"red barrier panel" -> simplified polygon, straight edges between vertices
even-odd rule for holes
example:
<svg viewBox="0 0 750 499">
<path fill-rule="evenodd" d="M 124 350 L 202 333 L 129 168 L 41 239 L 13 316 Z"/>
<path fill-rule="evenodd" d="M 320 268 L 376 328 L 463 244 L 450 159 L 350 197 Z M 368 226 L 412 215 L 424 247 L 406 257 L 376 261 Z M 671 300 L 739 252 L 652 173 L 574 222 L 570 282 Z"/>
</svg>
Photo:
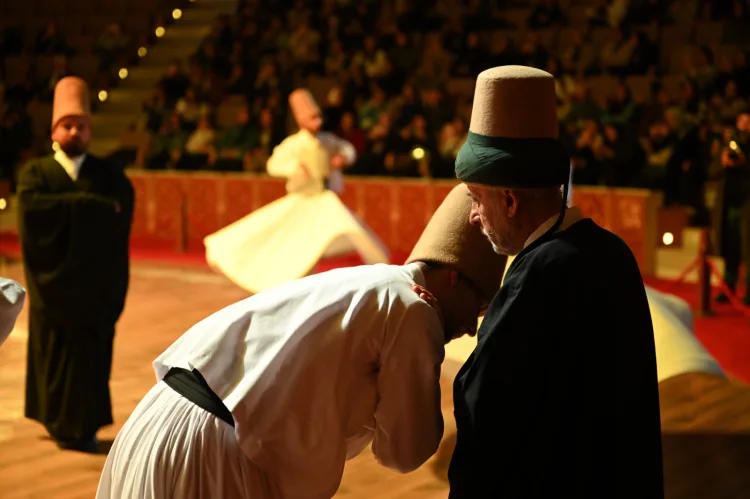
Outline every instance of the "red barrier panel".
<svg viewBox="0 0 750 499">
<path fill-rule="evenodd" d="M 136 194 L 136 205 L 133 230 L 133 244 L 149 247 L 171 248 L 178 252 L 203 250 L 203 237 L 286 195 L 284 180 L 249 174 L 161 173 L 130 171 Z M 455 184 L 455 181 L 433 181 L 414 179 L 371 178 L 346 178 L 342 201 L 368 225 L 393 252 L 410 252 L 432 214 Z M 661 199 L 659 194 L 644 190 L 577 187 L 574 191 L 574 203 L 580 207 L 584 215 L 591 218 L 601 226 L 616 233 L 629 245 L 646 276 L 655 273 L 655 254 L 658 241 L 658 216 Z"/>
</svg>

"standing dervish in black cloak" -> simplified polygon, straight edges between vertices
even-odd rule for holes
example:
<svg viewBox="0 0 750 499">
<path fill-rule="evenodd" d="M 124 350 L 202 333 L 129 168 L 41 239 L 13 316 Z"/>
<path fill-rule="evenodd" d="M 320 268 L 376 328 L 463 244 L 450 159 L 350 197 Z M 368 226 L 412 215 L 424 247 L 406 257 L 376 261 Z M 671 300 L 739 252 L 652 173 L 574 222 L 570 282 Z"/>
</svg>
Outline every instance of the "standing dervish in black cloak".
<svg viewBox="0 0 750 499">
<path fill-rule="evenodd" d="M 456 176 L 467 184 L 473 203 L 470 220 L 481 226 L 496 252 L 512 257 L 502 287 L 490 305 L 479 330 L 477 347 L 457 375 L 454 386 L 457 443 L 449 471 L 452 499 L 561 499 L 664 498 L 659 401 L 654 338 L 647 296 L 636 260 L 625 242 L 566 205 L 570 159 L 558 139 L 554 77 L 547 72 L 523 66 L 504 66 L 483 71 L 477 79 L 469 135 L 456 160 Z"/>
<path fill-rule="evenodd" d="M 32 160 L 21 169 L 18 182 L 19 229 L 30 307 L 25 416 L 43 424 L 60 448 L 97 452 L 96 433 L 100 428 L 113 422 L 109 386 L 115 326 L 123 310 L 129 281 L 129 239 L 133 213 L 134 191 L 122 168 L 86 153 L 91 139 L 90 99 L 86 83 L 78 78 L 68 77 L 59 81 L 55 89 L 52 125 L 53 155 Z"/>
</svg>

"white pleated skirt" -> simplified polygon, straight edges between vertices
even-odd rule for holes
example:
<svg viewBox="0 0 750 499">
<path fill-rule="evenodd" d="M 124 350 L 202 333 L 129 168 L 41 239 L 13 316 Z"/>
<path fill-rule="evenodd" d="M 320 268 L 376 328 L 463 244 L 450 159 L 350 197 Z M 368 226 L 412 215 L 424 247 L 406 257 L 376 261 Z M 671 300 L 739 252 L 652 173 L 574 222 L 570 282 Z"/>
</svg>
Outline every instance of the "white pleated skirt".
<svg viewBox="0 0 750 499">
<path fill-rule="evenodd" d="M 385 245 L 357 216 L 348 209 L 334 192 L 324 191 L 316 194 L 290 194 L 255 211 L 204 239 L 207 260 L 210 266 L 250 293 L 257 293 L 283 283 L 305 277 L 322 258 L 333 257 L 355 252 L 360 255 L 365 264 L 389 263 L 390 255 Z"/>
<path fill-rule="evenodd" d="M 104 465 L 96 497 L 102 499 L 174 499 L 231 498 L 266 499 L 278 497 L 267 478 L 242 452 L 235 437 L 234 428 L 180 395 L 163 382 L 159 382 L 145 396 L 128 419 L 115 440 Z"/>
</svg>

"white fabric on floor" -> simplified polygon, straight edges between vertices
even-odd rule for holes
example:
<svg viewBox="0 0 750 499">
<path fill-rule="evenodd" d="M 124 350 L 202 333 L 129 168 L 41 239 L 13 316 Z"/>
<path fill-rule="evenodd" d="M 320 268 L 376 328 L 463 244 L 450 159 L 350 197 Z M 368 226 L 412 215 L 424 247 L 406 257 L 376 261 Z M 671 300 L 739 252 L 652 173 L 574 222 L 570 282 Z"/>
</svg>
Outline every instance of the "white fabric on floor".
<svg viewBox="0 0 750 499">
<path fill-rule="evenodd" d="M 231 426 L 180 395 L 162 381 L 151 389 L 138 405 L 118 435 L 109 453 L 102 472 L 96 499 L 201 499 L 205 498 L 260 499 L 278 498 L 278 493 L 270 488 L 263 474 L 241 451 Z M 153 470 L 146 475 L 143 470 Z"/>
<path fill-rule="evenodd" d="M 290 194 L 250 214 L 236 222 L 205 238 L 206 256 L 209 264 L 242 288 L 252 293 L 258 293 L 282 283 L 303 277 L 309 273 L 320 259 L 355 252 L 359 254 L 366 264 L 389 263 L 389 253 L 377 237 L 345 206 L 334 192 L 324 191 L 316 194 Z"/>
<path fill-rule="evenodd" d="M 693 334 L 693 314 L 688 304 L 678 297 L 658 291 L 646 286 L 654 331 L 658 376 L 659 382 L 684 373 L 702 373 L 724 375 L 723 371 L 718 363 L 708 352 Z M 443 367 L 444 374 L 453 378 L 476 346 L 476 338 L 464 337 L 446 345 L 446 355 Z M 606 325 L 602 325 L 602 332 L 606 334 Z"/>
</svg>

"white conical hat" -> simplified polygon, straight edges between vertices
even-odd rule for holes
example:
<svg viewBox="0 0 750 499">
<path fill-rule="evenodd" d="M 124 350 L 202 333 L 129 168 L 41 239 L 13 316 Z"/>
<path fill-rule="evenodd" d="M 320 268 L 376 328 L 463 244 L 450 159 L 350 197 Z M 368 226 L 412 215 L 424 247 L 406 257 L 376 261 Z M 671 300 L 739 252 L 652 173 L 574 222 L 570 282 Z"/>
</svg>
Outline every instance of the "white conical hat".
<svg viewBox="0 0 750 499">
<path fill-rule="evenodd" d="M 90 117 L 91 113 L 89 92 L 88 87 L 85 81 L 77 77 L 65 77 L 58 81 L 57 85 L 55 86 L 52 117 L 52 129 L 63 118 L 67 116 L 79 116 Z"/>
</svg>

